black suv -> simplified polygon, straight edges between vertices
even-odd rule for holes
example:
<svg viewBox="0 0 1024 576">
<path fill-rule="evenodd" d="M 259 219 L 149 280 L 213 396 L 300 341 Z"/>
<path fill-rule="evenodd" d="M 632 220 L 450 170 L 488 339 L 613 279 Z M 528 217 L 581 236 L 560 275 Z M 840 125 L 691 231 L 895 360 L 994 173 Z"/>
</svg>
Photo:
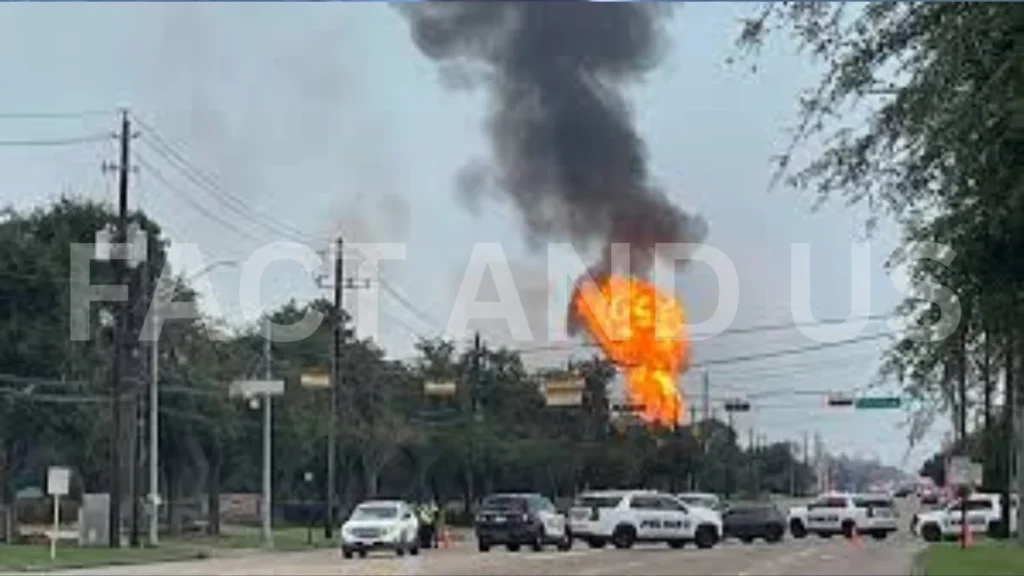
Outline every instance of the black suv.
<svg viewBox="0 0 1024 576">
<path fill-rule="evenodd" d="M 526 494 L 495 494 L 485 498 L 475 516 L 474 527 L 479 551 L 486 552 L 493 546 L 504 545 L 509 551 L 516 552 L 525 544 L 540 552 L 547 544 L 554 544 L 561 550 L 568 550 L 573 543 L 565 516 L 557 511 L 552 502 L 540 494 Z"/>
</svg>

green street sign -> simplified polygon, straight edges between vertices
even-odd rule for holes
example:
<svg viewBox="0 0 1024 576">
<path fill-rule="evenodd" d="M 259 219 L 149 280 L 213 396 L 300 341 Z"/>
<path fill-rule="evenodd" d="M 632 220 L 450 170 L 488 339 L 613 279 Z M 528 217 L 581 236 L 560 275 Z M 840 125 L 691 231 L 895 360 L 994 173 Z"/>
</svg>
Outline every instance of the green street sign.
<svg viewBox="0 0 1024 576">
<path fill-rule="evenodd" d="M 901 398 L 896 395 L 891 397 L 867 397 L 857 398 L 854 404 L 856 409 L 898 409 L 901 405 Z"/>
</svg>

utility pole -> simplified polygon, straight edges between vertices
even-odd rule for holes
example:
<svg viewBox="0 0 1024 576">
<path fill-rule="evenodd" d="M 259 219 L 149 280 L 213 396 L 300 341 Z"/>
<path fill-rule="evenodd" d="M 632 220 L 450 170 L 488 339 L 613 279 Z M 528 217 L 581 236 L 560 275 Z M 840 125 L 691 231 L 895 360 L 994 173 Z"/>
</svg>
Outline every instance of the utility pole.
<svg viewBox="0 0 1024 576">
<path fill-rule="evenodd" d="M 806 472 L 809 468 L 809 446 L 808 433 L 806 429 L 803 432 L 803 470 Z M 801 493 L 803 492 L 804 486 L 801 486 Z"/>
<path fill-rule="evenodd" d="M 158 389 L 159 377 L 159 347 L 158 330 L 161 301 L 160 294 L 162 284 L 158 276 L 156 285 L 153 291 L 151 308 L 154 314 L 152 319 L 149 350 L 150 354 L 149 365 L 149 400 L 148 404 L 149 444 L 148 462 L 149 466 L 149 504 L 150 508 L 149 523 L 149 544 L 154 547 L 158 544 L 160 495 L 159 486 L 159 397 Z"/>
<path fill-rule="evenodd" d="M 343 238 L 339 237 L 336 241 L 336 249 L 334 265 L 332 324 L 331 324 L 332 334 L 330 346 L 330 423 L 328 441 L 326 498 L 327 506 L 325 517 L 324 535 L 327 540 L 333 539 L 334 525 L 336 520 L 334 511 L 337 479 L 336 461 L 337 455 L 338 418 L 340 391 L 340 357 L 343 323 Z"/>
<path fill-rule="evenodd" d="M 270 547 L 273 543 L 273 536 L 271 527 L 272 517 L 272 442 L 271 438 L 272 426 L 272 400 L 270 394 L 264 394 L 263 399 L 263 471 L 262 486 L 263 490 L 262 523 L 262 537 L 264 543 Z M 268 316 L 264 321 L 264 340 L 265 380 L 272 381 L 272 361 L 271 322 Z"/>
<path fill-rule="evenodd" d="M 130 529 L 130 547 L 135 548 L 140 547 L 140 522 L 142 513 L 139 496 L 139 486 L 142 481 L 143 431 L 144 426 L 143 411 L 145 397 L 142 393 L 142 388 L 147 380 L 146 361 L 140 353 L 134 366 L 138 379 L 133 387 L 134 391 L 132 406 L 131 460 L 129 489 L 131 504 Z M 145 298 L 132 298 L 136 305 L 133 310 L 138 333 L 133 330 L 133 335 L 139 343 L 146 316 Z M 139 289 L 142 294 L 149 294 L 149 266 L 148 262 L 138 269 Z M 133 281 L 132 289 L 137 288 Z"/>
<path fill-rule="evenodd" d="M 710 419 L 710 380 L 708 371 L 704 371 L 702 384 L 703 388 L 702 407 L 702 420 L 706 422 Z"/>
<path fill-rule="evenodd" d="M 122 397 L 124 389 L 124 377 L 128 328 L 129 302 L 118 301 L 115 306 L 116 321 L 114 335 L 114 347 L 111 388 L 111 403 L 112 419 L 110 465 L 110 496 L 108 514 L 109 548 L 121 548 L 121 507 L 123 496 L 122 476 L 124 472 L 122 466 Z M 122 252 L 113 262 L 116 286 L 124 286 L 127 282 L 127 263 L 123 252 L 127 243 L 128 182 L 130 169 L 130 155 L 131 125 L 127 109 L 122 114 L 120 141 L 120 161 L 117 167 L 119 179 L 118 204 L 115 243 Z"/>
<path fill-rule="evenodd" d="M 473 484 L 475 456 L 475 444 L 477 405 L 477 397 L 479 393 L 482 347 L 480 334 L 478 330 L 474 336 L 474 341 L 471 362 L 471 372 L 468 389 L 468 404 L 467 416 L 470 428 L 469 443 L 469 457 L 466 469 L 466 485 L 472 506 L 476 496 Z"/>
</svg>

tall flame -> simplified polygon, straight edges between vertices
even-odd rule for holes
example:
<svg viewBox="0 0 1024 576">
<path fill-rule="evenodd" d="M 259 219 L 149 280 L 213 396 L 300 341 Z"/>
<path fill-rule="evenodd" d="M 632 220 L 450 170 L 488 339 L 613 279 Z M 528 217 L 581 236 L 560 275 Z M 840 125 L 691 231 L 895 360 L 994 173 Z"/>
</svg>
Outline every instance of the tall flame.
<svg viewBox="0 0 1024 576">
<path fill-rule="evenodd" d="M 594 281 L 587 279 L 578 286 L 570 304 L 571 310 L 590 336 L 594 338 L 608 358 L 625 372 L 628 399 L 642 410 L 640 415 L 645 421 L 671 427 L 680 423 L 685 413 L 684 402 L 677 385 L 679 375 L 688 368 L 690 349 L 686 328 L 686 312 L 680 300 L 659 290 L 652 284 L 638 278 L 611 274 Z"/>
</svg>

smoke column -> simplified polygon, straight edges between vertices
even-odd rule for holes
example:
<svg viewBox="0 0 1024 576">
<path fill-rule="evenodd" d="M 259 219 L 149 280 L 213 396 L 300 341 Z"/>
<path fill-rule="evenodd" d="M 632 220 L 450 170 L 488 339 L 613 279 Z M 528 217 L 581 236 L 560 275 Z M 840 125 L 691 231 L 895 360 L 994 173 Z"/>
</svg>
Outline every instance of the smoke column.
<svg viewBox="0 0 1024 576">
<path fill-rule="evenodd" d="M 656 66 L 663 46 L 662 23 L 670 16 L 672 5 L 659 3 L 539 2 L 437 2 L 400 4 L 398 9 L 410 23 L 413 38 L 420 51 L 465 82 L 476 79 L 486 84 L 493 100 L 489 122 L 493 159 L 485 174 L 478 168 L 459 180 L 470 201 L 477 202 L 491 180 L 499 194 L 512 201 L 522 216 L 526 241 L 533 247 L 548 241 L 570 241 L 585 248 L 617 242 L 631 244 L 631 273 L 645 275 L 650 271 L 655 243 L 700 242 L 706 233 L 706 223 L 673 204 L 649 179 L 645 146 L 635 127 L 622 90 Z M 606 254 L 590 271 L 597 275 L 611 271 Z"/>
</svg>

